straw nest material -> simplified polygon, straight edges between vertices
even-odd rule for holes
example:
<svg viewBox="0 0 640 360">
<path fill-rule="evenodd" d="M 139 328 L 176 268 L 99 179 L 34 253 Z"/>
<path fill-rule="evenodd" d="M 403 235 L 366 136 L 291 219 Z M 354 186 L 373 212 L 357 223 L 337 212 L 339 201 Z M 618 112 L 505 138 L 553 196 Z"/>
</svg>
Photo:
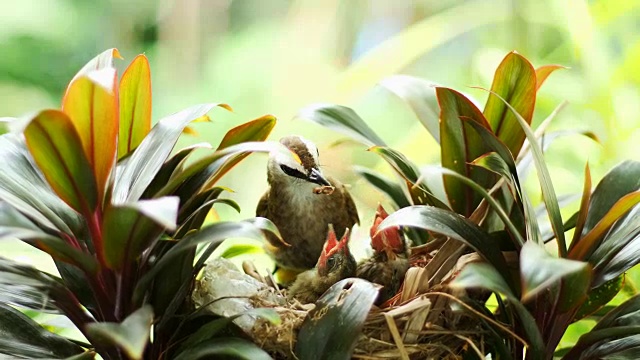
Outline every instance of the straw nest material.
<svg viewBox="0 0 640 360">
<path fill-rule="evenodd" d="M 476 253 L 464 254 L 466 248 L 455 240 L 441 239 L 412 249 L 411 264 L 399 293 L 380 307 L 374 307 L 367 318 L 353 354 L 353 359 L 460 359 L 462 354 L 470 351 L 475 352 L 483 358 L 486 329 L 478 319 L 483 316 L 462 301 L 463 293 L 447 286 L 467 263 L 480 260 Z M 275 359 L 296 359 L 294 353 L 296 336 L 308 311 L 314 308 L 313 304 L 306 305 L 284 301 L 284 291 L 269 287 L 268 292 L 277 296 L 266 296 L 260 292 L 248 297 L 251 308 L 272 308 L 280 314 L 281 322 L 277 324 L 258 318 L 245 330 L 254 342 L 270 353 Z"/>
</svg>

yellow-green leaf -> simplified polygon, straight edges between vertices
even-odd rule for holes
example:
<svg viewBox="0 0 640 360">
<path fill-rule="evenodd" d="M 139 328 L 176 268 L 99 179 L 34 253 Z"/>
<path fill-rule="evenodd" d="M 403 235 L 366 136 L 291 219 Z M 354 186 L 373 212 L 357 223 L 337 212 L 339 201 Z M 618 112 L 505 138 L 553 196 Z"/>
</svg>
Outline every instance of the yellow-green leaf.
<svg viewBox="0 0 640 360">
<path fill-rule="evenodd" d="M 120 82 L 119 93 L 120 120 L 119 129 L 118 152 L 118 160 L 136 148 L 150 131 L 151 127 L 151 111 L 152 107 L 151 76 L 149 63 L 145 55 L 141 54 L 136 57 L 125 71 Z"/>
<path fill-rule="evenodd" d="M 545 65 L 540 67 L 535 70 L 536 74 L 536 91 L 539 90 L 542 85 L 546 80 L 550 74 L 559 69 L 565 69 L 567 68 L 561 65 Z"/>
<path fill-rule="evenodd" d="M 82 150 L 80 138 L 70 119 L 66 114 L 56 110 L 45 110 L 37 115 L 29 124 L 24 131 L 28 149 L 50 185 L 59 196 L 75 210 L 86 215 L 92 213 L 97 203 L 97 191 L 96 182 L 87 159 Z"/>
<path fill-rule="evenodd" d="M 118 120 L 119 114 L 117 108 L 118 98 L 116 84 L 116 70 L 110 66 L 105 68 L 87 73 L 75 78 L 68 88 L 63 100 L 63 110 L 72 121 L 80 137 L 83 151 L 90 164 L 90 168 L 94 171 L 98 193 L 98 199 L 101 200 L 105 191 L 106 185 L 115 160 L 118 129 Z"/>
<path fill-rule="evenodd" d="M 515 52 L 511 52 L 502 61 L 495 73 L 491 91 L 504 99 L 523 117 L 527 124 L 531 124 L 536 96 L 536 89 L 537 83 L 535 70 L 528 60 Z M 507 146 L 515 157 L 519 153 L 525 138 L 525 134 L 515 116 L 498 96 L 490 94 L 483 113 L 494 132 Z"/>
</svg>

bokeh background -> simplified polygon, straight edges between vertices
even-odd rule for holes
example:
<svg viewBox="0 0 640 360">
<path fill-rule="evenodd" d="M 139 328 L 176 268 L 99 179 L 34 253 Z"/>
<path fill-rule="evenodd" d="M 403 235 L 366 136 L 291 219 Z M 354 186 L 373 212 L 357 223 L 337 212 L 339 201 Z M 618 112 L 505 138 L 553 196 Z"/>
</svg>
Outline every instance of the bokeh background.
<svg viewBox="0 0 640 360">
<path fill-rule="evenodd" d="M 598 136 L 600 143 L 575 135 L 559 139 L 550 146 L 546 154 L 557 193 L 564 196 L 581 192 L 584 165 L 588 160 L 596 180 L 622 159 L 640 159 L 640 70 L 640 1 L 580 0 L 396 0 L 392 1 L 360 0 L 110 0 L 6 0 L 0 2 L 0 116 L 20 116 L 43 108 L 58 107 L 66 84 L 86 61 L 107 48 L 117 47 L 126 60 L 117 62 L 121 71 L 137 53 L 145 53 L 151 61 L 154 121 L 191 105 L 204 102 L 224 102 L 235 108 L 233 113 L 217 109 L 210 114 L 213 122 L 195 124 L 198 135 L 184 135 L 180 145 L 205 141 L 216 144 L 229 128 L 268 113 L 279 118 L 273 139 L 293 132 L 307 137 L 319 144 L 324 170 L 350 185 L 363 218 L 363 227 L 368 227 L 376 202 L 386 200 L 354 173 L 353 166 L 367 166 L 386 173 L 389 168 L 360 145 L 346 141 L 341 135 L 295 117 L 299 110 L 312 103 L 331 102 L 353 107 L 384 140 L 419 164 L 438 163 L 439 148 L 405 103 L 378 83 L 393 74 L 413 75 L 463 91 L 483 103 L 487 93 L 469 86 L 489 87 L 497 65 L 508 52 L 516 49 L 535 65 L 560 64 L 570 68 L 554 73 L 540 91 L 533 124 L 537 124 L 563 101 L 570 103 L 551 124 L 551 129 L 591 130 Z M 266 187 L 266 156 L 253 155 L 232 171 L 223 183 L 237 192 L 230 195 L 243 209 L 239 215 L 221 207 L 219 217 L 233 219 L 253 216 L 256 203 Z M 18 243 L 4 243 L 2 253 L 47 268 L 47 258 Z M 525 182 L 535 202 L 540 203 L 534 172 Z M 360 255 L 366 253 L 362 228 L 355 245 Z M 575 337 L 590 324 L 576 326 L 568 337 Z M 576 200 L 567 206 L 566 217 L 578 206 Z M 633 286 L 636 275 L 629 278 L 628 286 Z"/>
</svg>

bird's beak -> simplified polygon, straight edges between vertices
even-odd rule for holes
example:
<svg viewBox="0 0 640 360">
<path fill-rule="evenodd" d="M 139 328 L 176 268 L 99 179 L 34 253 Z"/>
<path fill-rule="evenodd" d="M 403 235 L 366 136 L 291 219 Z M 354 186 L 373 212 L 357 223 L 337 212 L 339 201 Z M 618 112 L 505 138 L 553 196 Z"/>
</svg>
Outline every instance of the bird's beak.
<svg viewBox="0 0 640 360">
<path fill-rule="evenodd" d="M 310 173 L 308 177 L 308 181 L 324 186 L 332 186 L 331 184 L 323 175 L 318 169 L 314 168 L 312 168 Z"/>
</svg>

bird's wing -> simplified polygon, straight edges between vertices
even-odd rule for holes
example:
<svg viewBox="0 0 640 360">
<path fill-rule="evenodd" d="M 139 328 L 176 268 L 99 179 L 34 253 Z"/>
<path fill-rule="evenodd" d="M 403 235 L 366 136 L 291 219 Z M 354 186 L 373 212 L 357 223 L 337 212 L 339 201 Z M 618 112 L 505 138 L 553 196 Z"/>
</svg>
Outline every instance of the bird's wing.
<svg viewBox="0 0 640 360">
<path fill-rule="evenodd" d="M 258 203 L 257 205 L 256 212 L 256 216 L 261 217 L 269 218 L 268 203 L 269 195 L 269 191 L 267 191 L 261 198 Z"/>
<path fill-rule="evenodd" d="M 353 199 L 350 194 L 344 186 L 343 185 L 343 190 L 344 194 L 345 204 L 349 220 L 351 224 L 360 224 L 360 222 L 356 206 Z"/>
</svg>

